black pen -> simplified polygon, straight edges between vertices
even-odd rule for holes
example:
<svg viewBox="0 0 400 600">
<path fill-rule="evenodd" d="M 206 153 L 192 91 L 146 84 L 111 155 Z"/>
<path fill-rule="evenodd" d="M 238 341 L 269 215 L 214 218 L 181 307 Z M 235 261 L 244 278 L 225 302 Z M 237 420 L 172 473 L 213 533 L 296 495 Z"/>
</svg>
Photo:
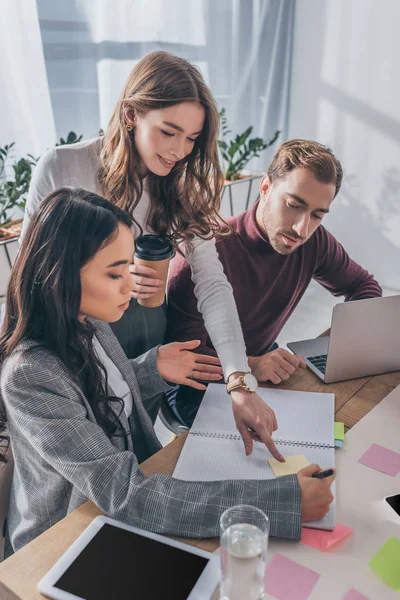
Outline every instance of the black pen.
<svg viewBox="0 0 400 600">
<path fill-rule="evenodd" d="M 326 470 L 314 473 L 312 476 L 312 477 L 320 479 L 324 479 L 324 478 L 332 476 L 334 474 L 334 470 L 332 469 L 328 469 Z"/>
</svg>

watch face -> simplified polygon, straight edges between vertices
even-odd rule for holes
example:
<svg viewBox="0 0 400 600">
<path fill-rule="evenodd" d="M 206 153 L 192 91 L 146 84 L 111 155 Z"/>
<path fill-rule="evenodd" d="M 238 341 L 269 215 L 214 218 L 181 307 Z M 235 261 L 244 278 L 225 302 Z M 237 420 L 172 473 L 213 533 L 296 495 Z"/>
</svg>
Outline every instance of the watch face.
<svg viewBox="0 0 400 600">
<path fill-rule="evenodd" d="M 244 383 L 249 390 L 249 391 L 254 392 L 258 389 L 258 382 L 256 378 L 250 373 L 248 373 L 244 375 L 243 380 Z"/>
</svg>

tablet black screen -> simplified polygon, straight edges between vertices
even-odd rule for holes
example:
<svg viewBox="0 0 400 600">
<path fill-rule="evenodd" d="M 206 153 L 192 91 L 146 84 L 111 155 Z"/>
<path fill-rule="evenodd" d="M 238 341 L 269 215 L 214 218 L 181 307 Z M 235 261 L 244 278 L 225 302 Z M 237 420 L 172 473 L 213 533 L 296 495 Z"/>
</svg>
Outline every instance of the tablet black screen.
<svg viewBox="0 0 400 600">
<path fill-rule="evenodd" d="M 105 523 L 98 532 L 57 582 L 55 587 L 88 600 L 110 600 L 114 599 L 149 600 L 172 597 L 176 600 L 186 600 L 207 564 L 209 560 L 154 540 Z"/>
<path fill-rule="evenodd" d="M 400 516 L 400 494 L 398 494 L 386 498 L 386 502 L 391 506 L 396 513 Z"/>
</svg>

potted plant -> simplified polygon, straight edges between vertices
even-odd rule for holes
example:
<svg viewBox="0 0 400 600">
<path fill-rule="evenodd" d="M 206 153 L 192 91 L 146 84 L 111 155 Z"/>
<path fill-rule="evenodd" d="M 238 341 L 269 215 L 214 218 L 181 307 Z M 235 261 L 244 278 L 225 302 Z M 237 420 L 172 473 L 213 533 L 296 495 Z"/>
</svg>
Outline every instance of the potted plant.
<svg viewBox="0 0 400 600">
<path fill-rule="evenodd" d="M 263 174 L 245 173 L 244 168 L 252 158 L 259 157 L 261 152 L 274 144 L 280 134 L 279 130 L 275 131 L 273 137 L 267 142 L 258 137 L 252 138 L 253 126 L 249 126 L 244 132 L 229 140 L 224 139 L 232 132 L 228 126 L 224 107 L 220 112 L 222 139 L 218 140 L 218 145 L 221 155 L 225 179 L 225 187 L 222 195 L 221 204 L 221 213 L 225 216 L 231 216 L 249 208 L 259 197 L 258 186 L 253 186 L 253 181 L 261 179 Z"/>
<path fill-rule="evenodd" d="M 29 154 L 25 158 L 21 158 L 13 164 L 9 164 L 15 144 L 15 142 L 0 148 L 0 241 L 19 237 L 22 226 L 23 217 L 18 217 L 18 212 L 24 212 L 25 207 L 32 174 L 32 169 L 37 163 L 38 159 Z M 70 131 L 65 139 L 61 137 L 59 142 L 56 146 L 72 144 L 81 141 L 83 135 L 77 136 L 75 132 Z M 11 168 L 13 177 L 9 176 Z"/>
<path fill-rule="evenodd" d="M 32 173 L 32 167 L 36 164 L 38 159 L 29 154 L 26 158 L 21 158 L 16 162 L 10 166 L 12 173 L 12 177 L 7 176 L 6 172 L 15 142 L 0 148 L 0 240 L 8 239 L 19 236 L 22 224 L 22 217 L 18 218 L 18 212 L 24 211 Z M 12 216 L 17 217 L 12 220 Z"/>
<path fill-rule="evenodd" d="M 56 144 L 56 146 L 67 145 L 73 144 L 81 141 L 83 137 L 83 135 L 77 136 L 76 132 L 70 131 L 65 139 L 61 137 L 60 142 Z"/>
</svg>

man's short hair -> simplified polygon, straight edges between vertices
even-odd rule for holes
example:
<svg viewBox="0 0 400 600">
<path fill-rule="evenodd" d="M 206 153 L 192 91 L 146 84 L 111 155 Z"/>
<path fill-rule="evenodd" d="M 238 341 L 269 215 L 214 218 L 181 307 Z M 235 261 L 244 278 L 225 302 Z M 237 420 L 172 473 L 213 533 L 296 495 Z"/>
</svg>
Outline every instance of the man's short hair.
<svg viewBox="0 0 400 600">
<path fill-rule="evenodd" d="M 312 172 L 316 180 L 323 183 L 330 183 L 334 184 L 336 189 L 335 196 L 337 195 L 341 186 L 343 175 L 342 167 L 340 162 L 329 148 L 317 142 L 300 139 L 294 139 L 280 145 L 273 157 L 267 172 L 272 183 L 277 180 L 284 178 L 292 170 L 298 168 L 306 169 Z"/>
</svg>

